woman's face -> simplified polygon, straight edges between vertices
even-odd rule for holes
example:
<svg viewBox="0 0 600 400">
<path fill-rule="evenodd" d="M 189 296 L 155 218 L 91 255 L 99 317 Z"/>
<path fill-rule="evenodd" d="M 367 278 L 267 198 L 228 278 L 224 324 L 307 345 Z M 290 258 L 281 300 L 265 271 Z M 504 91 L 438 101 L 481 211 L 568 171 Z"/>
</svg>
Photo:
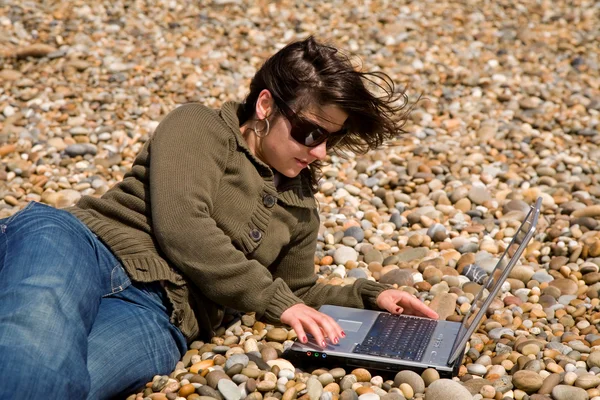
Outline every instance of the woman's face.
<svg viewBox="0 0 600 400">
<path fill-rule="evenodd" d="M 316 160 L 323 160 L 326 155 L 327 145 L 326 141 L 314 147 L 305 146 L 294 139 L 290 134 L 292 126 L 288 118 L 278 112 L 276 115 L 269 117 L 270 125 L 269 134 L 264 137 L 258 137 L 252 133 L 246 135 L 249 146 L 256 156 L 273 169 L 290 178 L 297 176 L 303 169 Z M 342 128 L 349 115 L 336 105 L 316 106 L 312 105 L 299 112 L 298 116 L 312 122 L 328 132 L 337 132 Z M 273 115 L 275 109 L 273 100 L 269 92 L 264 89 L 257 102 L 257 118 L 263 118 L 267 115 Z M 256 127 L 261 128 L 266 124 L 259 122 Z"/>
</svg>

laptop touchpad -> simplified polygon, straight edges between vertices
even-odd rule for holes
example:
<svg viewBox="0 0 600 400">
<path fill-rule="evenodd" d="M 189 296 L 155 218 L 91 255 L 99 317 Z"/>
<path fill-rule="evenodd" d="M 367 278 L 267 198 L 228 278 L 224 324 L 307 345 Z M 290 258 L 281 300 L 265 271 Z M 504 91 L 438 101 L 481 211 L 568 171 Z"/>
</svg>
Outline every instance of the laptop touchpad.
<svg viewBox="0 0 600 400">
<path fill-rule="evenodd" d="M 351 332 L 358 332 L 361 326 L 362 326 L 362 322 L 347 320 L 340 319 L 337 321 L 339 325 L 343 330 Z"/>
</svg>

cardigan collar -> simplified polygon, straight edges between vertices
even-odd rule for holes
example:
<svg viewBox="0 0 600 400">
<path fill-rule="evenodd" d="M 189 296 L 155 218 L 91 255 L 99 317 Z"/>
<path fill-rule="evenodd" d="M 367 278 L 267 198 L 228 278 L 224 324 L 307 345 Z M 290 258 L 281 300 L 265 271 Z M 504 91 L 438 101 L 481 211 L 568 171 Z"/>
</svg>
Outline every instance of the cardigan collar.
<svg viewBox="0 0 600 400">
<path fill-rule="evenodd" d="M 277 189 L 279 200 L 288 205 L 298 207 L 313 209 L 317 207 L 315 198 L 310 187 L 310 178 L 308 170 L 303 170 L 299 175 L 293 178 L 283 177 Z M 233 101 L 228 101 L 223 104 L 219 113 L 221 117 L 233 133 L 239 150 L 245 153 L 246 155 L 255 166 L 260 174 L 269 186 L 275 189 L 273 178 L 273 170 L 252 153 L 247 144 L 240 131 L 240 125 L 238 115 L 240 104 Z"/>
</svg>

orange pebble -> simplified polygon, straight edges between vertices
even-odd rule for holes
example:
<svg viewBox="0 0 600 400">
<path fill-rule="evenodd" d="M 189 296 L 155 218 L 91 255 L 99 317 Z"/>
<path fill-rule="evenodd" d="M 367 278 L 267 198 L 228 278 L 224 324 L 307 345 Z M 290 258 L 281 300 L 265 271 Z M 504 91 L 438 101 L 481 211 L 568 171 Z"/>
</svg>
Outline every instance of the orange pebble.
<svg viewBox="0 0 600 400">
<path fill-rule="evenodd" d="M 333 257 L 329 256 L 324 256 L 321 260 L 320 264 L 323 265 L 331 265 L 333 262 Z"/>
<path fill-rule="evenodd" d="M 179 391 L 179 396 L 184 397 L 186 397 L 195 392 L 195 387 L 191 384 L 186 384 L 181 387 Z"/>
<path fill-rule="evenodd" d="M 369 387 L 361 386 L 363 387 L 358 387 L 356 390 L 356 392 L 359 396 L 363 394 L 370 393 L 374 393 L 373 389 L 372 389 Z"/>
<path fill-rule="evenodd" d="M 190 367 L 189 372 L 193 373 L 194 374 L 198 374 L 200 371 L 205 370 L 214 365 L 214 361 L 212 359 L 208 360 L 204 360 L 194 364 Z"/>
</svg>

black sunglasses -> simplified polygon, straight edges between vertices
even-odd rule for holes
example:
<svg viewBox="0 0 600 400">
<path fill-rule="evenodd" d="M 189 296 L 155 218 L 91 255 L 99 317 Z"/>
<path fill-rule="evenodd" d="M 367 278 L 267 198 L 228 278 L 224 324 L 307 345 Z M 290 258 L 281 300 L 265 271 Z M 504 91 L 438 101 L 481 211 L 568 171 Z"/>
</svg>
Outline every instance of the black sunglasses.
<svg viewBox="0 0 600 400">
<path fill-rule="evenodd" d="M 327 147 L 332 148 L 339 144 L 342 140 L 347 131 L 345 127 L 335 132 L 329 132 L 313 122 L 304 118 L 300 117 L 282 101 L 273 97 L 278 108 L 280 109 L 291 124 L 291 130 L 290 134 L 294 140 L 303 145 L 309 147 L 315 147 L 326 141 L 327 141 Z"/>
</svg>

